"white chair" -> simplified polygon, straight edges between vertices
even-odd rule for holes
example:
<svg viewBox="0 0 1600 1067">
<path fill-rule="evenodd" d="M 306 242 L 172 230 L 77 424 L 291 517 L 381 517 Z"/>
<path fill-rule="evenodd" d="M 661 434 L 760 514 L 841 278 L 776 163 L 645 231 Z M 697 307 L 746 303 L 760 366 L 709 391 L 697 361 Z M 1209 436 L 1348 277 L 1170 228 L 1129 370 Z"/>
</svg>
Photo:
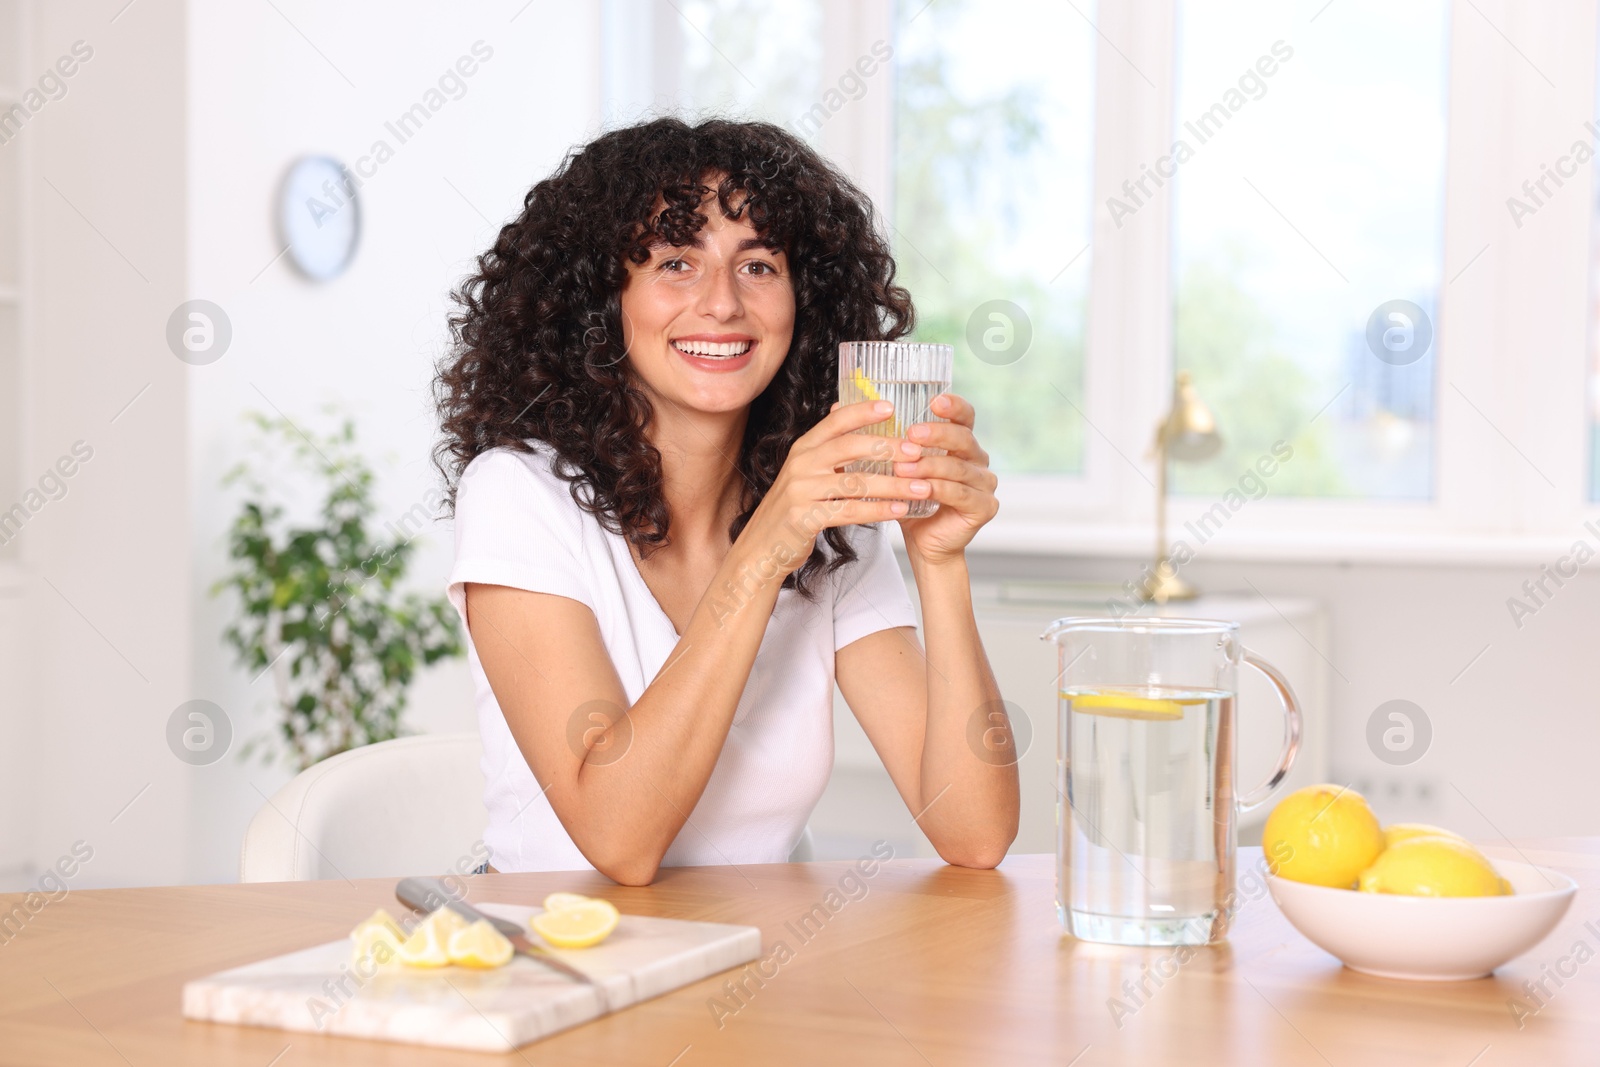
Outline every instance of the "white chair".
<svg viewBox="0 0 1600 1067">
<path fill-rule="evenodd" d="M 482 744 L 476 732 L 405 737 L 352 750 L 317 763 L 289 782 L 256 813 L 247 830 L 241 851 L 240 882 L 254 882 L 420 875 L 470 871 L 488 857 L 481 838 L 487 821 L 482 801 L 484 780 L 479 765 Z"/>
<path fill-rule="evenodd" d="M 240 882 L 257 882 L 466 873 L 487 857 L 481 840 L 485 822 L 479 736 L 474 733 L 406 737 L 362 747 L 319 762 L 290 781 L 257 812 L 247 830 L 241 851 Z M 789 857 L 792 862 L 810 861 L 815 853 L 809 825 Z"/>
</svg>

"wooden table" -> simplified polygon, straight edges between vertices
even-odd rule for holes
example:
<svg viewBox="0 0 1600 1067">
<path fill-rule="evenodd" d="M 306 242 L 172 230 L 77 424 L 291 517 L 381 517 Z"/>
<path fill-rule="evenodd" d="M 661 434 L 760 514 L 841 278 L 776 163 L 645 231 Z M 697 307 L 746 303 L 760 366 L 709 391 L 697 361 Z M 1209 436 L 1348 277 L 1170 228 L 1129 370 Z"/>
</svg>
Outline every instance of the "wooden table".
<svg viewBox="0 0 1600 1067">
<path fill-rule="evenodd" d="M 924 860 L 893 859 L 854 889 L 844 862 L 666 870 L 653 887 L 618 888 L 595 874 L 491 875 L 471 879 L 470 899 L 533 903 L 557 889 L 602 893 L 628 912 L 759 925 L 766 971 L 732 971 L 500 1057 L 187 1021 L 179 1015 L 180 988 L 187 979 L 344 935 L 355 920 L 391 902 L 392 882 L 377 880 L 79 891 L 43 908 L 0 949 L 0 1064 L 138 1065 L 451 1065 L 476 1063 L 701 1065 L 714 1063 L 872 1065 L 1033 1064 L 1420 1065 L 1596 1064 L 1600 1051 L 1600 837 L 1519 843 L 1519 854 L 1570 873 L 1582 888 L 1561 927 L 1533 951 L 1484 980 L 1438 984 L 1387 981 L 1347 971 L 1291 929 L 1268 897 L 1246 901 L 1228 944 L 1202 950 L 1158 986 L 1147 974 L 1173 972 L 1172 950 L 1116 948 L 1063 937 L 1053 911 L 1053 856 L 1013 856 L 996 871 L 971 871 Z M 798 920 L 840 887 L 842 906 L 808 937 L 797 935 Z M 1581 940 L 1594 955 L 1558 988 L 1547 975 Z M 1542 979 L 1553 994 L 1519 1029 L 1509 1004 L 1535 1007 L 1522 983 Z M 1240 871 L 1259 863 L 1259 850 L 1241 850 Z M 1143 980 L 1149 995 L 1131 999 L 1123 987 Z M 23 899 L 0 895 L 0 916 Z M 730 995 L 729 979 L 743 979 L 745 992 Z M 1518 851 L 1485 847 L 1493 855 L 1511 859 Z"/>
</svg>

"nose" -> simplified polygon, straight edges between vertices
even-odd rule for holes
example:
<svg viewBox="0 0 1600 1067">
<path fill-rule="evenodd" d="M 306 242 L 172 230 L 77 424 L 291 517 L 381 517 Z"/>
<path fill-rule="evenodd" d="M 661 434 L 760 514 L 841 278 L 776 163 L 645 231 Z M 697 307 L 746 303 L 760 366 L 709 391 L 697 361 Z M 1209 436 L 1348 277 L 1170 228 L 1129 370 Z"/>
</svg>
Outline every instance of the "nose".
<svg viewBox="0 0 1600 1067">
<path fill-rule="evenodd" d="M 742 316 L 742 305 L 734 270 L 725 263 L 715 263 L 705 272 L 698 296 L 696 310 L 700 313 L 720 321 L 726 321 Z"/>
</svg>

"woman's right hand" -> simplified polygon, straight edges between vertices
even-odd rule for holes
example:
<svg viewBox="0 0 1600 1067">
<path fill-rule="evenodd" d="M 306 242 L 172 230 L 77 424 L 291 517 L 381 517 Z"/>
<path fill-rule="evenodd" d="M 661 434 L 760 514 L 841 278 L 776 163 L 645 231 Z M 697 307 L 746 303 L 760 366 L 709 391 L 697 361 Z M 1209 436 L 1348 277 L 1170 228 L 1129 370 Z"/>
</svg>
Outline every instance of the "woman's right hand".
<svg viewBox="0 0 1600 1067">
<path fill-rule="evenodd" d="M 927 481 L 859 471 L 841 472 L 839 468 L 856 461 L 913 461 L 921 455 L 921 446 L 903 439 L 860 434 L 853 431 L 888 419 L 893 411 L 891 403 L 880 400 L 834 405 L 829 414 L 794 442 L 780 471 L 738 539 L 741 550 L 754 552 L 757 571 L 763 578 L 781 579 L 804 564 L 814 548 L 817 533 L 828 527 L 899 519 L 907 513 L 909 500 L 928 498 L 932 488 Z"/>
</svg>

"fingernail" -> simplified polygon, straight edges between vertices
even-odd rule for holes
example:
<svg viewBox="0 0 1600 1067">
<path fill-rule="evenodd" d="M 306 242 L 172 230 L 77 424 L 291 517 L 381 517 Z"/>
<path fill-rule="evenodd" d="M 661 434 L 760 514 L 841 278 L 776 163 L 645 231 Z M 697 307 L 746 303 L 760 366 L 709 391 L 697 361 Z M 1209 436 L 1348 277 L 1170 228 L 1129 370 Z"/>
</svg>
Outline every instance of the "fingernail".
<svg viewBox="0 0 1600 1067">
<path fill-rule="evenodd" d="M 909 506 L 907 502 L 903 501 L 895 501 L 891 503 L 890 509 L 893 514 L 899 515 L 903 514 L 907 511 Z"/>
<path fill-rule="evenodd" d="M 885 400 L 880 400 L 874 403 L 874 412 L 881 415 L 886 415 L 891 413 L 893 409 L 893 404 Z"/>
<path fill-rule="evenodd" d="M 931 435 L 931 430 L 926 424 L 918 424 L 911 428 L 909 436 L 918 440 L 925 440 Z"/>
<path fill-rule="evenodd" d="M 912 493 L 919 496 L 926 495 L 931 492 L 931 486 L 929 482 L 920 480 L 915 480 L 910 483 L 909 489 Z"/>
<path fill-rule="evenodd" d="M 912 456 L 920 456 L 922 451 L 921 446 L 909 441 L 903 441 L 901 445 L 901 450 L 906 454 Z"/>
</svg>

